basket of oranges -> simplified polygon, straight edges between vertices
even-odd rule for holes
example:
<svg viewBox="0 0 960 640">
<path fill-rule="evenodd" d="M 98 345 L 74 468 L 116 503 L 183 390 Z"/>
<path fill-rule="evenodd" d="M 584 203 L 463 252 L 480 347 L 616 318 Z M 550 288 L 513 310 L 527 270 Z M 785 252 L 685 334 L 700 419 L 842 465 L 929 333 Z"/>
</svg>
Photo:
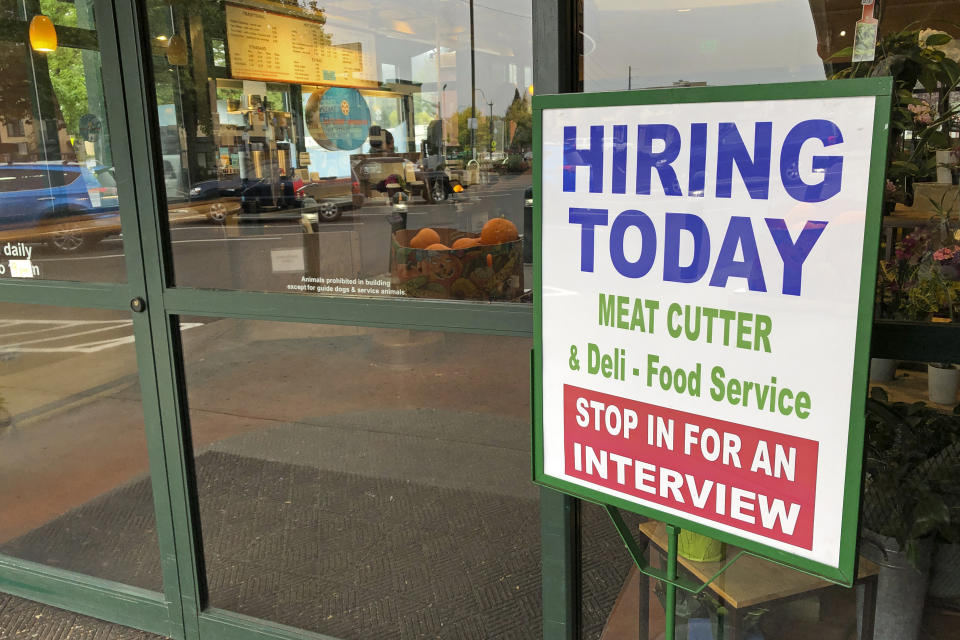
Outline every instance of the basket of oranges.
<svg viewBox="0 0 960 640">
<path fill-rule="evenodd" d="M 505 218 L 494 218 L 487 222 L 479 234 L 447 228 L 402 229 L 393 233 L 391 252 L 391 277 L 393 286 L 404 291 L 407 296 L 429 298 L 490 300 L 511 300 L 523 294 L 523 281 L 522 241 L 514 224 Z"/>
</svg>

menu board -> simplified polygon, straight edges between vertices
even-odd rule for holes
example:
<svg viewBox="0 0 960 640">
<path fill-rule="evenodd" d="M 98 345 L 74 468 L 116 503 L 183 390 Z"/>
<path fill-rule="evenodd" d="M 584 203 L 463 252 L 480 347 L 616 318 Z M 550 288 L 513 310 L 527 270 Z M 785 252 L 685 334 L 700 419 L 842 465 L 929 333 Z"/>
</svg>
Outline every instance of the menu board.
<svg viewBox="0 0 960 640">
<path fill-rule="evenodd" d="M 227 4 L 226 9 L 227 38 L 232 77 L 236 78 L 284 82 L 298 84 L 330 85 L 366 88 L 378 86 L 372 46 L 364 54 L 363 45 L 360 41 L 332 44 L 332 34 L 327 31 L 328 26 L 320 22 L 265 11 Z M 338 27 L 337 34 L 342 41 L 344 35 Z"/>
</svg>

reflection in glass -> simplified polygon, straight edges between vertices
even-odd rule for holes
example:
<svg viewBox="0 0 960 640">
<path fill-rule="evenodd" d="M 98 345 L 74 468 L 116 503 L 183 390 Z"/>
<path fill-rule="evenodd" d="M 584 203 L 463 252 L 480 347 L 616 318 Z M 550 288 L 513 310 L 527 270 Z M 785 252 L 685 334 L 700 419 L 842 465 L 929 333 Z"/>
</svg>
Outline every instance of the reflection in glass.
<svg viewBox="0 0 960 640">
<path fill-rule="evenodd" d="M 166 194 L 177 285 L 327 295 L 439 298 L 512 301 L 529 299 L 529 229 L 524 193 L 530 183 L 532 62 L 529 7 L 498 0 L 478 5 L 422 0 L 400 4 L 389 0 L 337 1 L 323 5 L 264 1 L 205 5 L 201 13 L 159 1 L 149 5 Z M 174 40 L 188 42 L 187 54 L 170 55 Z M 430 228 L 431 243 L 414 242 L 417 231 Z M 500 234 L 480 233 L 492 219 Z"/>
<path fill-rule="evenodd" d="M 130 314 L 110 311 L 4 304 L 0 306 L 0 514 L 0 554 L 157 591 L 161 588 L 160 563 Z"/>
<path fill-rule="evenodd" d="M 638 579 L 632 560 L 607 513 L 601 506 L 585 502 L 580 502 L 580 571 L 581 597 L 580 602 L 581 640 L 599 640 L 603 637 L 626 638 L 647 638 L 639 633 L 638 623 L 650 626 L 646 610 L 642 609 L 637 595 Z M 646 519 L 634 514 L 621 512 L 632 531 L 637 531 L 637 525 Z"/>
<path fill-rule="evenodd" d="M 680 86 L 750 84 L 825 79 L 823 61 L 818 54 L 816 29 L 812 8 L 823 8 L 824 0 L 693 0 L 681 3 L 664 0 L 633 2 L 629 0 L 584 0 L 583 78 L 585 91 L 598 91 Z"/>
<path fill-rule="evenodd" d="M 681 4 L 663 1 L 584 0 L 583 78 L 586 91 L 784 82 L 886 76 L 895 78 L 888 149 L 873 150 L 888 157 L 875 313 L 879 320 L 955 322 L 960 318 L 960 117 L 960 41 L 960 4 L 954 0 L 863 2 L 859 0 L 688 0 Z M 955 337 L 948 336 L 938 343 L 939 362 L 925 363 L 872 359 L 866 431 L 867 450 L 860 548 L 860 576 L 880 573 L 875 620 L 878 638 L 956 638 L 955 615 L 958 608 L 957 497 L 955 463 L 960 422 L 952 410 L 958 399 Z M 767 638 L 857 638 L 858 614 L 872 603 L 857 602 L 854 592 L 818 584 L 784 598 L 756 599 L 751 607 L 725 607 L 728 627 L 733 613 L 743 636 Z M 767 564 L 741 573 L 738 587 L 753 598 L 772 582 L 783 596 L 789 585 L 804 585 L 801 574 Z M 708 634 L 718 621 L 716 597 L 681 601 L 680 633 Z M 650 620 L 662 614 L 662 593 L 650 593 Z M 876 26 L 877 46 L 855 39 L 870 23 Z M 608 604 L 607 630 L 621 618 L 619 601 Z M 878 344 L 875 333 L 874 350 L 889 351 L 892 345 Z M 589 620 L 588 599 L 584 600 L 584 620 Z M 716 594 L 720 581 L 704 593 Z"/>
<path fill-rule="evenodd" d="M 348 639 L 427 637 L 541 638 L 538 489 L 529 481 L 530 431 L 527 383 L 529 339 L 232 320 L 201 319 L 204 325 L 185 332 L 186 374 L 210 606 Z"/>
<path fill-rule="evenodd" d="M 55 29 L 70 28 L 68 36 L 58 37 L 58 45 L 50 52 L 33 51 L 26 37 L 0 40 L 0 250 L 0 278 L 34 278 L 93 281 L 125 281 L 125 274 L 120 235 L 119 201 L 113 166 L 93 19 L 92 3 L 82 0 L 75 3 L 47 0 L 39 4 L 44 14 L 50 17 Z M 4 33 L 27 35 L 26 22 L 13 15 L 3 15 Z"/>
</svg>

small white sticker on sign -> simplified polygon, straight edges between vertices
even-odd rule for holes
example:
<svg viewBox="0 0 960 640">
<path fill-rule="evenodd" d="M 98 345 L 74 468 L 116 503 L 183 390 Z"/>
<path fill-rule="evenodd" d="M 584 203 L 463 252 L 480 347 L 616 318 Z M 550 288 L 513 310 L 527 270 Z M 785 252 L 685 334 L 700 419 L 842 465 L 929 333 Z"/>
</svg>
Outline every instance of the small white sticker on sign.
<svg viewBox="0 0 960 640">
<path fill-rule="evenodd" d="M 304 252 L 302 248 L 296 249 L 276 249 L 271 251 L 272 272 L 293 272 L 304 271 L 305 267 Z"/>
<path fill-rule="evenodd" d="M 28 260 L 10 260 L 9 263 L 11 277 L 18 278 L 33 278 L 35 274 L 34 268 L 31 260 L 27 259 Z"/>
</svg>

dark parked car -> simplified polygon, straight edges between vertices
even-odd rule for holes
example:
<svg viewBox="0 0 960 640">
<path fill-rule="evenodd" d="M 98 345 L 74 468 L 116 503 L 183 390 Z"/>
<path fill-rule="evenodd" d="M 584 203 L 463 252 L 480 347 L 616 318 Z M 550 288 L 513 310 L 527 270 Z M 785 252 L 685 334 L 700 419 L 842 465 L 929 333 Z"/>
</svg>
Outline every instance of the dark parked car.
<svg viewBox="0 0 960 640">
<path fill-rule="evenodd" d="M 208 218 L 216 222 L 223 222 L 228 215 L 240 209 L 245 213 L 255 213 L 280 209 L 299 208 L 302 204 L 303 195 L 301 189 L 303 183 L 298 179 L 282 177 L 274 189 L 267 180 L 252 178 L 241 178 L 237 176 L 227 178 L 203 181 L 194 184 L 189 191 L 188 200 L 192 208 L 202 207 L 203 203 L 211 203 L 206 210 Z"/>
</svg>

